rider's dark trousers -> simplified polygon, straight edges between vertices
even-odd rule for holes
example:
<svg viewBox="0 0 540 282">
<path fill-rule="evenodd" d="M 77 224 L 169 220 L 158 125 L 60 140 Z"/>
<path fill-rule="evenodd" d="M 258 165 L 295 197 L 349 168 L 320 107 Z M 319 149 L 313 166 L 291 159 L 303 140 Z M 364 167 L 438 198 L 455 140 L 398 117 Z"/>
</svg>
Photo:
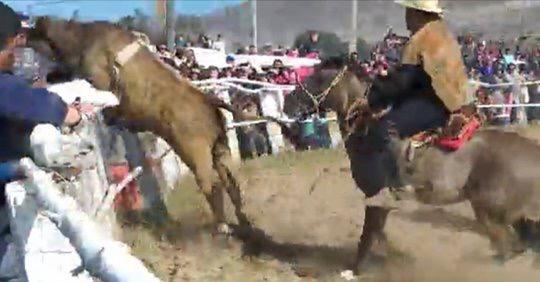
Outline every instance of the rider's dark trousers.
<svg viewBox="0 0 540 282">
<path fill-rule="evenodd" d="M 349 154 L 358 155 L 351 159 L 351 167 L 356 167 L 353 173 L 358 175 L 354 178 L 362 180 L 361 187 L 367 197 L 375 195 L 384 187 L 399 187 L 403 185 L 398 173 L 397 156 L 390 146 L 390 130 L 395 131 L 403 138 L 411 136 L 422 131 L 444 126 L 448 119 L 449 113 L 441 100 L 431 91 L 415 87 L 396 89 L 394 86 L 395 94 L 385 90 L 392 88 L 385 86 L 377 88 L 383 91 L 372 91 L 370 95 L 380 94 L 380 97 L 371 97 L 373 104 L 384 106 L 391 105 L 391 110 L 383 118 L 374 124 L 370 125 L 366 137 L 359 132 L 350 136 L 346 145 Z M 415 85 L 409 83 L 403 85 Z M 394 83 L 390 86 L 400 84 Z"/>
<path fill-rule="evenodd" d="M 436 97 L 432 97 L 425 95 L 416 95 L 400 101 L 393 105 L 389 113 L 385 116 L 368 131 L 368 143 L 378 149 L 385 148 L 389 141 L 389 132 L 391 129 L 397 131 L 402 138 L 409 137 L 425 130 L 431 129 L 444 126 L 449 116 L 449 114 L 443 103 Z"/>
</svg>

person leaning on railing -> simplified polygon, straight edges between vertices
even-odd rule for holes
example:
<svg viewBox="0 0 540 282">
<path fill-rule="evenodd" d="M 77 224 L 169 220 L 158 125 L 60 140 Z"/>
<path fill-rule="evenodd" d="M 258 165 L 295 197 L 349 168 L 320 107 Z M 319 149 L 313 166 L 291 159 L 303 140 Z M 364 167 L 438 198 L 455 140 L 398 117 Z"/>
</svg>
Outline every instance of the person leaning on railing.
<svg viewBox="0 0 540 282">
<path fill-rule="evenodd" d="M 14 61 L 14 49 L 20 46 L 21 41 L 17 40 L 21 31 L 21 23 L 17 15 L 11 8 L 0 2 L 0 133 L 0 217 L 5 217 L 5 203 L 4 188 L 7 183 L 25 177 L 17 162 L 20 158 L 28 156 L 28 138 L 34 126 L 41 123 L 48 123 L 57 126 L 65 125 L 73 126 L 81 122 L 81 115 L 77 107 L 66 105 L 58 95 L 49 92 L 43 88 L 33 88 L 27 84 L 24 78 L 13 75 L 11 71 Z M 0 233 L 6 232 L 8 226 L 0 226 Z M 2 247 L 2 242 L 0 242 L 0 264 L 3 256 Z"/>
</svg>

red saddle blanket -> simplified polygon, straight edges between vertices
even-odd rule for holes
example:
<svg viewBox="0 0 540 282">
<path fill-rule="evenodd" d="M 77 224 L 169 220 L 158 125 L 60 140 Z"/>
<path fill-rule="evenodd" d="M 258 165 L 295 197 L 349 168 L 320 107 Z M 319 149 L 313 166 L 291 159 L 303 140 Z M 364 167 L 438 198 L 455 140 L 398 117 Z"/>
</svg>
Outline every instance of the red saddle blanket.
<svg viewBox="0 0 540 282">
<path fill-rule="evenodd" d="M 432 144 L 449 151 L 456 151 L 470 140 L 481 126 L 481 122 L 479 118 L 473 115 L 473 116 L 466 118 L 461 117 L 458 122 L 459 130 L 450 130 L 451 127 L 456 127 L 456 123 L 450 122 L 447 128 L 443 129 L 443 134 L 436 134 L 428 132 L 423 132 L 411 137 L 411 141 L 420 146 L 424 144 Z M 447 133 L 450 131 L 455 131 L 452 133 Z"/>
<path fill-rule="evenodd" d="M 473 137 L 475 133 L 480 127 L 481 123 L 478 118 L 474 117 L 469 118 L 468 122 L 464 125 L 461 131 L 457 136 L 453 137 L 447 137 L 443 136 L 435 139 L 437 145 L 445 149 L 453 151 L 457 150 Z"/>
</svg>

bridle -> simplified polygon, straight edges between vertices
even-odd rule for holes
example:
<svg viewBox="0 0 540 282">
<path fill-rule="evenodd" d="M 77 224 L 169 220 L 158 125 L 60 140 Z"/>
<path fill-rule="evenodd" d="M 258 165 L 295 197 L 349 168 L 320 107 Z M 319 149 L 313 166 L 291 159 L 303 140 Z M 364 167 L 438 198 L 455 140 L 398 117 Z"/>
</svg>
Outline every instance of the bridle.
<svg viewBox="0 0 540 282">
<path fill-rule="evenodd" d="M 373 85 L 373 82 L 366 82 L 367 86 L 363 96 L 357 97 L 347 109 L 344 122 L 347 127 L 347 135 L 342 137 L 345 142 L 351 134 L 356 131 L 359 127 L 363 126 L 367 132 L 368 127 L 366 126 L 369 121 L 378 120 L 385 116 L 391 109 L 390 107 L 377 112 L 372 112 L 368 105 L 368 96 Z M 343 78 L 348 69 L 345 65 L 334 78 L 328 87 L 320 93 L 316 95 L 312 93 L 300 82 L 298 83 L 303 92 L 307 94 L 314 104 L 313 110 L 302 113 L 304 115 L 315 113 L 319 116 L 320 112 L 320 106 L 327 98 L 330 93 L 334 88 Z"/>
<path fill-rule="evenodd" d="M 313 109 L 315 113 L 316 113 L 318 117 L 320 113 L 320 104 L 324 102 L 330 93 L 337 84 L 339 84 L 345 75 L 348 69 L 349 68 L 346 64 L 334 78 L 330 84 L 325 90 L 320 93 L 316 94 L 311 93 L 305 86 L 302 82 L 299 81 L 298 83 L 302 91 L 308 95 L 312 101 L 313 103 Z"/>
</svg>

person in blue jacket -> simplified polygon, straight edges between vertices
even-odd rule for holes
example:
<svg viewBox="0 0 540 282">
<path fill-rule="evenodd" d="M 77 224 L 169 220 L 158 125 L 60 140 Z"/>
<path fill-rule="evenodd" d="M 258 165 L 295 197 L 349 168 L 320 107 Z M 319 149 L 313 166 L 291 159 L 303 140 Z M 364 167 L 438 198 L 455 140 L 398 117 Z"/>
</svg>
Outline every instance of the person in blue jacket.
<svg viewBox="0 0 540 282">
<path fill-rule="evenodd" d="M 35 88 L 27 84 L 24 78 L 13 75 L 12 70 L 14 59 L 14 50 L 22 44 L 21 35 L 21 22 L 17 14 L 8 6 L 0 1 L 0 210 L 5 209 L 5 185 L 11 181 L 23 179 L 24 175 L 19 166 L 19 160 L 24 157 L 29 157 L 29 136 L 34 126 L 41 123 L 47 123 L 57 126 L 65 125 L 73 126 L 79 123 L 82 118 L 76 106 L 67 105 L 58 95 L 48 92 L 45 88 Z M 2 244 L 2 234 L 9 233 L 9 226 L 0 225 L 0 264 L 4 253 L 6 244 Z"/>
<path fill-rule="evenodd" d="M 75 125 L 82 119 L 77 107 L 66 105 L 58 95 L 49 92 L 43 88 L 34 88 L 26 83 L 24 78 L 13 75 L 11 71 L 14 61 L 14 51 L 21 43 L 20 37 L 21 23 L 17 14 L 8 6 L 0 2 L 0 133 L 0 165 L 8 166 L 23 157 L 28 156 L 26 147 L 29 134 L 34 126 L 41 123 L 49 123 L 56 126 L 67 125 Z M 11 180 L 8 173 L 17 170 L 11 169 L 0 169 L 0 173 L 5 173 L 0 176 L 0 183 Z"/>
</svg>

